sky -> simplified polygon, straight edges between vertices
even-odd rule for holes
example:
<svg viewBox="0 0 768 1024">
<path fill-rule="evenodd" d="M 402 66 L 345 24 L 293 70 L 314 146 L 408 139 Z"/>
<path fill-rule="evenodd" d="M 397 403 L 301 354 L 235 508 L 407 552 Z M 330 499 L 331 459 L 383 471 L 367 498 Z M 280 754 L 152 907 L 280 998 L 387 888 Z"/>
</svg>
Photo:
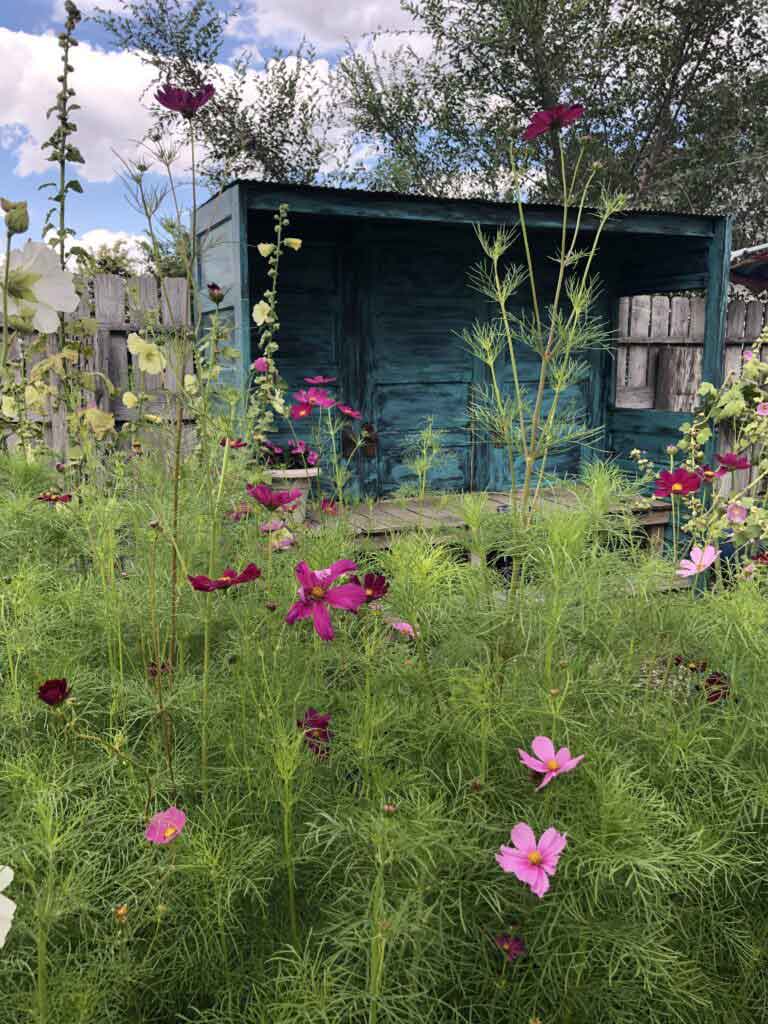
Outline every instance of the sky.
<svg viewBox="0 0 768 1024">
<path fill-rule="evenodd" d="M 73 114 L 79 130 L 73 140 L 85 157 L 85 165 L 70 165 L 71 177 L 79 177 L 85 194 L 67 193 L 68 224 L 77 232 L 77 242 L 89 248 L 124 237 L 133 251 L 145 225 L 141 217 L 127 202 L 123 183 L 118 176 L 122 166 L 117 153 L 128 159 L 137 155 L 136 143 L 152 122 L 148 109 L 152 93 L 141 96 L 153 77 L 138 55 L 118 49 L 104 29 L 86 17 L 98 7 L 120 11 L 121 0 L 81 0 L 78 6 L 85 17 L 75 33 L 80 45 L 71 52 L 71 85 L 82 108 Z M 55 169 L 40 147 L 56 127 L 53 118 L 46 120 L 46 109 L 54 104 L 61 70 L 57 34 L 63 30 L 64 0 L 0 0 L 0 186 L 0 197 L 28 201 L 31 218 L 29 238 L 40 239 L 49 193 L 38 190 Z M 372 0 L 351 4 L 346 0 L 240 0 L 240 15 L 231 23 L 220 61 L 226 65 L 244 47 L 253 54 L 254 83 L 275 46 L 289 52 L 305 36 L 317 50 L 317 70 L 320 75 L 338 60 L 348 41 L 357 49 L 366 49 L 364 34 L 382 28 L 395 30 L 414 27 L 411 17 L 401 10 L 399 0 Z M 188 203 L 188 161 L 182 153 L 177 173 Z M 220 10 L 230 10 L 230 0 L 213 0 Z"/>
</svg>

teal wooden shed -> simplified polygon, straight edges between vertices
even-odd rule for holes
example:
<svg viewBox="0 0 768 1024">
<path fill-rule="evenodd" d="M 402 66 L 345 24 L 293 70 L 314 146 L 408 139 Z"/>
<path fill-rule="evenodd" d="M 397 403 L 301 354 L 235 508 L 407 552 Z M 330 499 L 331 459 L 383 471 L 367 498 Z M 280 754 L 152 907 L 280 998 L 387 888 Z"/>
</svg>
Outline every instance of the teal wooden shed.
<svg viewBox="0 0 768 1024">
<path fill-rule="evenodd" d="M 246 389 L 249 364 L 258 354 L 251 310 L 268 286 L 267 264 L 255 247 L 274 238 L 274 215 L 281 203 L 289 204 L 289 234 L 304 240 L 300 252 L 287 252 L 281 261 L 278 294 L 280 328 L 278 366 L 292 390 L 302 386 L 305 375 L 337 376 L 339 397 L 361 410 L 374 441 L 357 455 L 356 481 L 359 493 L 376 496 L 393 492 L 407 477 L 402 457 L 431 415 L 435 427 L 442 430 L 445 456 L 431 485 L 444 490 L 503 490 L 509 485 L 505 453 L 478 432 L 472 418 L 473 392 L 484 384 L 485 367 L 467 351 L 459 335 L 462 329 L 493 315 L 493 304 L 468 286 L 467 271 L 482 255 L 472 225 L 488 228 L 518 223 L 517 206 L 510 204 L 236 180 L 198 210 L 198 284 L 214 281 L 228 291 L 222 308 L 231 318 L 240 358 L 228 372 L 227 383 Z M 730 221 L 726 217 L 630 211 L 608 221 L 593 269 L 602 283 L 598 312 L 612 338 L 620 296 L 707 289 L 703 378 L 719 385 L 722 377 L 724 332 L 731 245 Z M 665 446 L 677 439 L 684 413 L 615 408 L 612 353 L 606 348 L 592 352 L 586 377 L 567 398 L 586 423 L 602 429 L 601 440 L 588 450 L 575 446 L 552 459 L 551 472 L 561 476 L 575 475 L 583 458 L 614 458 L 623 463 L 632 447 L 644 448 L 655 461 L 666 463 Z M 557 205 L 528 205 L 524 212 L 539 285 L 552 287 L 563 211 Z M 520 360 L 525 381 L 538 380 L 537 358 L 526 348 Z M 585 215 L 582 231 L 586 246 L 596 218 Z M 513 299 L 522 310 L 530 299 L 525 285 Z M 202 287 L 204 317 L 213 310 Z M 523 263 L 522 247 L 510 257 Z"/>
</svg>

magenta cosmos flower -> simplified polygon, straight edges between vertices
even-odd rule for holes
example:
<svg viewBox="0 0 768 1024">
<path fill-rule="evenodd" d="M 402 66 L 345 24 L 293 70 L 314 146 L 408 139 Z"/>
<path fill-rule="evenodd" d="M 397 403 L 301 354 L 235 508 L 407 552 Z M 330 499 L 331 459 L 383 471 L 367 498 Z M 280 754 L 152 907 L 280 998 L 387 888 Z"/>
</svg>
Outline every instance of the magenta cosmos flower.
<svg viewBox="0 0 768 1024">
<path fill-rule="evenodd" d="M 365 603 L 370 603 L 384 597 L 389 589 L 389 585 L 384 575 L 369 573 L 365 574 L 362 584 L 357 576 L 352 576 L 351 581 L 363 587 L 366 596 Z"/>
<path fill-rule="evenodd" d="M 325 388 L 311 386 L 306 389 L 300 389 L 293 394 L 294 401 L 300 406 L 304 405 L 317 406 L 323 408 L 331 408 L 336 405 L 336 401 L 329 394 Z"/>
<path fill-rule="evenodd" d="M 168 109 L 181 114 L 188 119 L 192 118 L 196 112 L 212 98 L 215 92 L 214 85 L 208 84 L 194 92 L 168 85 L 163 86 L 155 95 L 155 99 L 162 105 Z"/>
<path fill-rule="evenodd" d="M 349 559 L 343 559 L 335 562 L 327 569 L 312 571 L 304 560 L 295 567 L 295 574 L 299 584 L 298 599 L 290 609 L 285 617 L 287 623 L 292 624 L 298 620 L 311 617 L 317 634 L 324 640 L 332 640 L 334 635 L 330 617 L 329 607 L 355 612 L 366 601 L 365 589 L 357 584 L 349 582 L 333 587 L 329 586 L 341 576 L 358 568 L 357 564 Z"/>
<path fill-rule="evenodd" d="M 338 514 L 338 509 L 334 499 L 329 499 L 324 497 L 321 501 L 321 509 L 323 513 L 334 516 Z"/>
<path fill-rule="evenodd" d="M 302 729 L 307 747 L 320 759 L 325 759 L 328 755 L 328 746 L 333 735 L 329 727 L 331 719 L 331 714 L 322 714 L 310 706 L 304 714 L 303 718 L 297 721 L 297 727 Z"/>
<path fill-rule="evenodd" d="M 731 452 L 716 455 L 717 462 L 727 470 L 733 471 L 738 470 L 743 470 L 751 468 L 751 464 L 747 456 Z"/>
<path fill-rule="evenodd" d="M 219 446 L 234 449 L 239 449 L 247 447 L 247 443 L 241 438 L 234 439 L 225 437 L 219 440 Z"/>
<path fill-rule="evenodd" d="M 702 477 L 697 473 L 681 468 L 671 471 L 662 471 L 655 482 L 654 497 L 665 498 L 673 495 L 680 496 L 689 494 L 698 490 L 702 482 Z"/>
<path fill-rule="evenodd" d="M 566 834 L 561 834 L 553 827 L 546 830 L 537 844 L 534 832 L 528 824 L 520 822 L 515 825 L 511 832 L 512 847 L 502 845 L 496 856 L 497 862 L 503 871 L 514 874 L 520 881 L 529 886 L 532 892 L 541 898 L 549 888 L 549 877 L 554 875 L 559 858 L 566 845 L 567 839 Z"/>
<path fill-rule="evenodd" d="M 289 491 L 274 491 L 265 484 L 254 485 L 248 484 L 245 491 L 264 507 L 272 511 L 283 509 L 287 511 L 294 511 L 302 495 L 302 491 L 298 489 L 293 489 Z"/>
<path fill-rule="evenodd" d="M 527 950 L 524 942 L 522 938 L 505 934 L 495 936 L 494 941 L 495 945 L 501 950 L 505 957 L 509 962 L 513 962 L 518 958 L 526 954 Z"/>
<path fill-rule="evenodd" d="M 186 821 L 186 816 L 184 812 L 172 805 L 164 811 L 158 812 L 150 820 L 145 831 L 145 838 L 150 842 L 156 845 L 167 845 L 183 831 Z"/>
<path fill-rule="evenodd" d="M 675 573 L 681 577 L 688 577 L 696 575 L 704 571 L 710 567 L 718 557 L 720 552 L 712 545 L 708 545 L 703 549 L 698 546 L 694 546 L 691 550 L 689 558 L 683 558 L 680 562 L 680 567 Z"/>
<path fill-rule="evenodd" d="M 337 406 L 338 411 L 348 418 L 356 419 L 358 420 L 362 418 L 362 413 L 347 405 L 339 403 Z"/>
<path fill-rule="evenodd" d="M 242 572 L 237 573 L 228 566 L 220 577 L 212 579 L 204 575 L 188 576 L 189 582 L 196 591 L 210 592 L 221 589 L 227 589 L 232 586 L 252 581 L 261 576 L 261 570 L 253 563 L 249 563 Z"/>
<path fill-rule="evenodd" d="M 522 137 L 523 141 L 531 141 L 550 130 L 558 130 L 574 122 L 583 116 L 584 106 L 577 104 L 570 105 L 564 104 L 559 104 L 554 107 L 543 110 L 534 114 Z"/>
<path fill-rule="evenodd" d="M 531 748 L 536 756 L 533 757 L 518 747 L 518 752 L 521 762 L 533 771 L 545 775 L 537 789 L 541 789 L 557 776 L 570 771 L 582 761 L 585 755 L 571 756 L 569 748 L 565 747 L 561 748 L 556 752 L 552 740 L 545 736 L 536 736 L 531 743 Z"/>
<path fill-rule="evenodd" d="M 697 472 L 703 483 L 711 483 L 714 479 L 724 477 L 727 471 L 721 467 L 716 470 L 707 464 L 700 467 Z"/>
<path fill-rule="evenodd" d="M 39 699 L 49 706 L 58 706 L 69 698 L 71 693 L 67 680 L 64 678 L 48 679 L 38 687 L 38 695 Z"/>
<path fill-rule="evenodd" d="M 328 376 L 318 375 L 317 376 L 307 377 L 304 378 L 305 383 L 315 386 L 329 385 L 336 382 L 336 378 Z"/>
<path fill-rule="evenodd" d="M 255 359 L 251 364 L 251 369 L 252 369 L 259 373 L 266 374 L 269 370 L 269 364 L 267 358 L 262 356 Z"/>
</svg>

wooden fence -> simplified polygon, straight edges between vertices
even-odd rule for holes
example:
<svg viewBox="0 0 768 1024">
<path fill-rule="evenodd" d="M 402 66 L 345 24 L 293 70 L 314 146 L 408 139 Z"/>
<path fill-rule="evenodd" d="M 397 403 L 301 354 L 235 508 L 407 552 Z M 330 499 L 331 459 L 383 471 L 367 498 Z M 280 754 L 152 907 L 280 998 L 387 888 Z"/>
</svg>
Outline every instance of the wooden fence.
<svg viewBox="0 0 768 1024">
<path fill-rule="evenodd" d="M 670 297 L 665 295 L 642 295 L 620 299 L 616 354 L 616 408 L 691 411 L 696 404 L 697 390 L 701 382 L 705 300 L 701 298 Z M 742 352 L 757 340 L 766 323 L 768 304 L 734 299 L 728 304 L 725 346 L 725 371 L 738 373 L 742 364 Z"/>
<path fill-rule="evenodd" d="M 127 347 L 127 336 L 133 332 L 141 332 L 147 314 L 159 312 L 160 323 L 168 328 L 190 322 L 187 282 L 182 278 L 166 279 L 161 290 L 159 280 L 149 274 L 128 280 L 116 275 L 101 274 L 87 281 L 77 309 L 66 320 L 92 317 L 98 322 L 98 331 L 92 346 L 93 355 L 81 361 L 80 369 L 103 373 L 114 384 L 115 394 L 111 397 L 102 382 L 96 378 L 93 392 L 85 392 L 85 404 L 95 403 L 101 410 L 114 413 L 117 426 L 137 418 L 136 410 L 123 406 L 122 395 L 129 387 L 129 371 L 133 358 Z M 156 395 L 144 404 L 143 412 L 156 414 L 167 411 L 167 397 L 159 391 L 164 385 L 171 393 L 175 391 L 179 383 L 170 365 L 164 382 L 162 375 L 140 375 L 135 365 L 133 389 Z M 56 411 L 49 399 L 47 414 L 31 414 L 30 419 L 44 422 L 45 441 L 52 450 L 63 453 L 66 442 L 66 411 L 62 406 Z M 58 334 L 46 338 L 46 352 L 28 358 L 26 373 L 38 362 L 59 350 Z M 18 348 L 16 344 L 10 351 L 11 358 L 18 358 Z M 51 373 L 50 380 L 55 387 L 59 382 L 59 378 Z M 189 423 L 184 431 L 188 439 L 193 432 Z M 13 447 L 16 439 L 12 436 L 9 447 Z M 193 371 L 190 364 L 183 372 Z"/>
</svg>

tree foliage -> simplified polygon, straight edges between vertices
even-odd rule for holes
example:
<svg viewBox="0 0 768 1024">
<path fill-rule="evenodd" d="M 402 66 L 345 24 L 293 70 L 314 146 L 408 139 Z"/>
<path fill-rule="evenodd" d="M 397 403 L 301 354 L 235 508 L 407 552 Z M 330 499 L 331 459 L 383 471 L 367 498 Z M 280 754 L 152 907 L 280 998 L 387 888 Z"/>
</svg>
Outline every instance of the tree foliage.
<svg viewBox="0 0 768 1024">
<path fill-rule="evenodd" d="M 533 111 L 564 101 L 584 103 L 591 157 L 603 163 L 602 181 L 631 194 L 633 204 L 690 212 L 731 211 L 737 214 L 737 242 L 756 239 L 768 230 L 768 187 L 761 166 L 768 147 L 768 130 L 763 113 L 768 95 L 768 20 L 757 0 L 460 0 L 403 0 L 403 6 L 433 41 L 429 57 L 408 38 L 393 51 L 377 57 L 350 51 L 339 66 L 339 82 L 358 141 L 371 141 L 382 158 L 364 174 L 357 167 L 354 179 L 368 185 L 437 194 L 468 194 L 503 199 L 508 185 L 508 141 L 519 134 Z M 532 199 L 553 200 L 558 187 L 550 153 L 530 187 Z"/>
</svg>

